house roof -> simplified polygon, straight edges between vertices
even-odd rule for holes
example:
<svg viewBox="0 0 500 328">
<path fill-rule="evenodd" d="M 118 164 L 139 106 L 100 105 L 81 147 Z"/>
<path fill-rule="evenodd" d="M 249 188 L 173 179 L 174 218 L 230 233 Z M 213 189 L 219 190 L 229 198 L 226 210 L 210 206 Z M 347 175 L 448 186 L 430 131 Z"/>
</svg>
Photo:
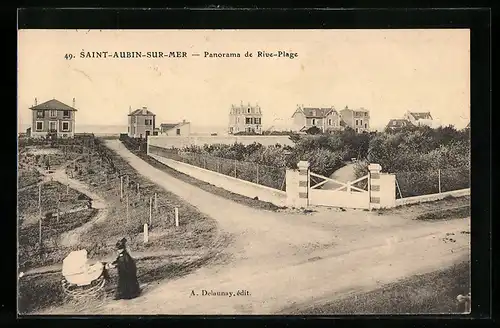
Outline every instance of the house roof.
<svg viewBox="0 0 500 328">
<path fill-rule="evenodd" d="M 388 122 L 387 127 L 402 127 L 407 126 L 411 123 L 408 120 L 404 119 L 392 119 Z"/>
<path fill-rule="evenodd" d="M 160 124 L 160 126 L 162 129 L 170 129 L 175 127 L 179 124 L 177 123 L 164 123 Z"/>
<path fill-rule="evenodd" d="M 322 118 L 326 117 L 329 113 L 335 110 L 334 108 L 320 108 L 308 107 L 299 108 L 301 109 L 299 110 L 302 111 L 306 117 L 315 117 Z"/>
<path fill-rule="evenodd" d="M 127 115 L 130 116 L 156 116 L 155 114 L 148 110 L 146 110 L 146 114 L 143 114 L 143 109 L 137 109 L 135 110 L 129 114 Z"/>
<path fill-rule="evenodd" d="M 160 124 L 160 127 L 163 129 L 167 129 L 167 130 L 182 126 L 190 123 L 186 121 L 183 122 L 177 123 L 164 123 Z"/>
<path fill-rule="evenodd" d="M 358 108 L 348 108 L 347 106 L 340 111 L 345 111 L 362 112 L 369 112 L 369 110 L 362 107 Z"/>
<path fill-rule="evenodd" d="M 67 105 L 55 99 L 53 99 L 29 108 L 32 110 L 64 110 L 77 111 L 77 109 Z"/>
<path fill-rule="evenodd" d="M 428 119 L 432 120 L 432 116 L 431 116 L 430 112 L 409 112 L 409 114 L 415 118 L 417 120 L 424 119 Z"/>
</svg>

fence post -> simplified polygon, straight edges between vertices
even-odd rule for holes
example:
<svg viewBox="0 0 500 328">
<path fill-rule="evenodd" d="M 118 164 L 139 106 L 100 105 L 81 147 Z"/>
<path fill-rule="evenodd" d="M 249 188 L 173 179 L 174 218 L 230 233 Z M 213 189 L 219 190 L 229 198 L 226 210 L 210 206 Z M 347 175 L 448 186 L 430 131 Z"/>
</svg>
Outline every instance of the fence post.
<svg viewBox="0 0 500 328">
<path fill-rule="evenodd" d="M 152 197 L 150 197 L 149 208 L 149 225 L 152 225 L 152 201 L 153 201 Z"/>
<path fill-rule="evenodd" d="M 438 169 L 438 190 L 440 194 L 441 192 L 441 171 L 442 170 Z"/>
<path fill-rule="evenodd" d="M 157 201 L 157 193 L 154 193 L 154 204 L 155 212 L 156 214 L 158 210 Z"/>
<path fill-rule="evenodd" d="M 39 223 L 39 247 L 41 250 L 42 246 L 42 219 L 41 212 L 40 210 Z"/>
<path fill-rule="evenodd" d="M 123 198 L 123 176 L 120 176 L 120 200 L 124 199 Z"/>
<path fill-rule="evenodd" d="M 148 225 L 146 222 L 144 225 L 143 232 L 144 236 L 143 237 L 144 244 L 148 243 L 149 239 Z"/>
<path fill-rule="evenodd" d="M 60 194 L 58 191 L 57 206 L 57 211 L 56 222 L 59 223 L 60 209 Z"/>
<path fill-rule="evenodd" d="M 176 206 L 174 210 L 175 222 L 175 226 L 178 227 L 179 225 L 179 214 L 178 209 Z"/>
<path fill-rule="evenodd" d="M 129 197 L 127 192 L 126 197 L 126 222 L 128 225 L 129 219 Z"/>
<path fill-rule="evenodd" d="M 38 204 L 40 216 L 41 216 L 42 212 L 41 207 L 41 194 L 42 184 L 40 183 L 39 187 Z"/>
</svg>

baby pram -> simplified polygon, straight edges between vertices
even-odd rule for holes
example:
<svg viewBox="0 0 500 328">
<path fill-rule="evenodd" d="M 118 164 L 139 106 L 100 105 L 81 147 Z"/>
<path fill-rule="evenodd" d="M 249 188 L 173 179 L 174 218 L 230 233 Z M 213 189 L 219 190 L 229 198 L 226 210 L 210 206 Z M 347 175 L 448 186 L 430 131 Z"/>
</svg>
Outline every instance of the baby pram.
<svg viewBox="0 0 500 328">
<path fill-rule="evenodd" d="M 105 262 L 98 262 L 92 265 L 89 265 L 86 250 L 78 250 L 70 253 L 63 261 L 62 273 L 64 277 L 62 280 L 62 286 L 65 294 L 75 299 L 86 297 L 95 297 L 105 295 L 104 286 L 109 278 Z"/>
</svg>

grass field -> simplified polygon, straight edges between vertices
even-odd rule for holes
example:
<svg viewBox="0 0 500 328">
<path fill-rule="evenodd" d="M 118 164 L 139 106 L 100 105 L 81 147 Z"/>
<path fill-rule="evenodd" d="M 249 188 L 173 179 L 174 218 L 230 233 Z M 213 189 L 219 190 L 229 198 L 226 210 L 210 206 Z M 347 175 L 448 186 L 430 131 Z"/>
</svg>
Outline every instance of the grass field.
<svg viewBox="0 0 500 328">
<path fill-rule="evenodd" d="M 112 300 L 114 292 L 116 288 L 116 272 L 112 270 L 110 273 L 111 279 L 106 284 L 105 289 L 106 299 L 88 299 L 84 304 L 76 302 L 64 294 L 61 283 L 62 277 L 60 273 L 52 273 L 27 276 L 19 280 L 19 296 L 18 298 L 19 312 L 25 314 L 36 312 L 51 307 L 65 306 L 70 305 L 73 310 L 80 311 L 85 309 L 98 307 Z M 194 270 L 222 258 L 211 254 L 193 257 L 176 257 L 146 258 L 137 261 L 138 279 L 142 287 L 143 293 L 145 293 L 157 284 L 159 280 L 178 278 L 188 274 Z"/>
<path fill-rule="evenodd" d="M 459 313 L 464 310 L 457 305 L 456 297 L 460 294 L 464 295 L 470 292 L 470 261 L 464 261 L 447 269 L 426 274 L 414 276 L 382 287 L 376 290 L 364 293 L 357 293 L 345 298 L 334 300 L 325 304 L 297 308 L 294 314 L 332 315 L 339 314 L 404 314 L 408 313 L 431 314 L 444 313 L 442 314 Z"/>
<path fill-rule="evenodd" d="M 79 208 L 84 207 L 88 198 L 83 194 L 60 183 L 55 181 L 50 181 L 43 184 L 41 188 L 41 201 L 42 213 L 43 217 L 47 212 L 56 212 L 58 200 L 59 200 L 59 209 L 61 212 L 65 212 Z M 39 216 L 39 189 L 35 184 L 18 192 L 18 213 L 21 220 L 26 217 Z"/>
<path fill-rule="evenodd" d="M 57 221 L 56 216 L 45 217 L 42 221 L 42 248 L 39 247 L 39 224 L 34 224 L 26 225 L 19 228 L 18 235 L 18 254 L 19 268 L 22 272 L 27 268 L 35 267 L 43 265 L 48 265 L 59 262 L 66 256 L 69 251 L 60 246 L 59 239 L 62 233 L 72 230 L 91 220 L 95 215 L 98 210 L 92 209 L 79 210 L 79 211 L 67 214 L 62 214 Z"/>
<path fill-rule="evenodd" d="M 114 254 L 116 241 L 124 237 L 128 239 L 128 247 L 132 252 L 153 253 L 159 251 L 190 251 L 200 255 L 196 257 L 187 257 L 173 258 L 164 256 L 142 259 L 137 262 L 141 283 L 152 283 L 157 280 L 183 275 L 212 260 L 219 251 L 226 247 L 229 240 L 225 235 L 220 233 L 215 221 L 201 213 L 197 209 L 173 194 L 168 192 L 143 178 L 124 160 L 103 145 L 101 140 L 91 138 L 85 142 L 86 148 L 72 147 L 77 150 L 74 154 L 70 153 L 71 146 L 66 151 L 50 155 L 56 157 L 66 156 L 71 163 L 66 169 L 68 175 L 90 187 L 90 191 L 99 195 L 105 202 L 105 209 L 80 211 L 72 213 L 67 217 L 61 215 L 57 223 L 54 216 L 49 220 L 43 221 L 42 232 L 44 247 L 40 250 L 38 246 L 38 224 L 20 225 L 19 261 L 23 270 L 53 263 L 60 263 L 73 250 L 87 248 L 89 259 L 100 259 Z M 19 305 L 22 312 L 27 313 L 42 309 L 48 306 L 56 306 L 65 303 L 60 283 L 62 278 L 61 273 L 49 273 L 40 275 L 28 275 L 19 280 Z M 56 182 L 46 182 L 42 188 L 42 207 L 45 212 L 56 208 L 55 195 L 63 194 L 61 205 L 66 211 L 70 206 L 77 207 L 79 197 L 83 199 L 78 192 L 70 189 L 65 197 L 66 187 Z M 66 248 L 57 243 L 62 233 L 78 227 L 96 216 L 96 211 L 104 211 L 103 219 L 90 225 L 89 229 L 83 230 L 77 245 Z M 20 215 L 28 216 L 38 214 L 38 187 L 32 186 L 20 192 Z M 151 223 L 149 227 L 149 242 L 145 244 L 143 240 L 143 223 Z M 179 215 L 179 227 L 175 226 L 174 211 L 177 207 Z M 121 198 L 120 181 L 123 181 L 123 198 Z M 36 164 L 25 164 L 26 168 Z M 67 207 L 62 205 L 65 200 Z M 75 142 L 82 142 L 75 138 Z"/>
</svg>

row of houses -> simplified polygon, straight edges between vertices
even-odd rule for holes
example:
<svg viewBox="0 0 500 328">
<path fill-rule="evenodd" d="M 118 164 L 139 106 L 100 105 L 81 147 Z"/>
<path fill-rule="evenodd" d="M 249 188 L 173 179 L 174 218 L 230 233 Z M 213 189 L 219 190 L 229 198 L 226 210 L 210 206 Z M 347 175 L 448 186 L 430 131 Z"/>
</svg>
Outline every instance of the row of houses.
<svg viewBox="0 0 500 328">
<path fill-rule="evenodd" d="M 73 98 L 73 104 L 70 106 L 54 98 L 39 105 L 36 97 L 33 104 L 30 108 L 32 115 L 31 127 L 27 129 L 26 136 L 35 138 L 44 137 L 70 138 L 74 137 L 75 131 L 76 115 L 77 111 L 75 98 Z M 190 135 L 190 123 L 185 121 L 174 123 L 161 123 L 158 127 L 156 123 L 156 115 L 145 107 L 133 111 L 129 107 L 128 122 L 128 136 L 135 138 L 144 138 L 150 135 Z"/>
<path fill-rule="evenodd" d="M 129 107 L 128 122 L 128 136 L 132 138 L 146 138 L 151 135 L 185 136 L 190 134 L 191 128 L 191 124 L 185 120 L 175 123 L 161 123 L 158 127 L 156 123 L 156 115 L 146 107 L 142 107 L 133 111 Z"/>
<path fill-rule="evenodd" d="M 337 110 L 333 107 L 306 107 L 302 105 L 298 105 L 292 116 L 292 126 L 290 130 L 302 132 L 314 127 L 324 132 L 339 130 L 349 127 L 358 133 L 370 132 L 370 111 L 363 108 L 350 108 L 346 107 L 341 110 Z M 73 137 L 75 131 L 76 103 L 74 97 L 72 106 L 67 105 L 58 100 L 54 99 L 38 104 L 35 97 L 35 104 L 31 107 L 32 113 L 32 124 L 27 133 L 29 137 L 44 137 L 52 135 L 61 138 Z M 157 124 L 155 114 L 146 107 L 133 110 L 129 107 L 128 122 L 128 135 L 133 138 L 145 138 L 151 135 L 184 136 L 191 134 L 191 124 L 185 120 L 181 122 Z M 257 104 L 253 106 L 249 103 L 244 105 L 241 101 L 240 105 L 232 105 L 229 114 L 229 121 L 228 134 L 235 134 L 243 132 L 261 134 L 263 130 L 263 115 L 261 107 Z M 387 125 L 387 129 L 398 129 L 408 126 L 420 126 L 425 125 L 432 126 L 433 118 L 430 112 L 413 112 L 409 111 L 404 114 L 403 118 L 391 119 Z"/>
<path fill-rule="evenodd" d="M 304 107 L 304 105 L 298 105 L 292 116 L 292 125 L 290 130 L 300 132 L 304 132 L 313 127 L 315 127 L 324 132 L 339 130 L 349 127 L 358 133 L 370 132 L 370 111 L 364 108 L 350 108 L 347 106 L 341 110 L 336 110 L 334 106 L 330 107 Z M 228 134 L 233 134 L 242 132 L 249 133 L 262 133 L 262 111 L 259 105 L 254 106 L 249 103 L 244 106 L 242 102 L 239 106 L 231 105 L 229 116 Z M 390 129 L 399 129 L 408 126 L 433 126 L 433 118 L 430 112 L 417 112 L 407 111 L 401 119 L 391 119 L 385 128 Z"/>
<path fill-rule="evenodd" d="M 328 108 L 304 107 L 304 105 L 298 105 L 292 116 L 293 125 L 290 129 L 296 131 L 303 132 L 315 126 L 323 132 L 334 130 L 340 130 L 348 126 L 360 133 L 370 130 L 370 118 L 369 111 L 363 108 L 357 109 L 353 109 L 346 107 L 338 112 L 333 106 Z M 263 132 L 262 127 L 262 120 L 263 114 L 260 106 L 248 104 L 244 106 L 242 102 L 240 105 L 231 105 L 229 116 L 228 134 L 234 134 L 242 132 L 259 134 Z"/>
</svg>

